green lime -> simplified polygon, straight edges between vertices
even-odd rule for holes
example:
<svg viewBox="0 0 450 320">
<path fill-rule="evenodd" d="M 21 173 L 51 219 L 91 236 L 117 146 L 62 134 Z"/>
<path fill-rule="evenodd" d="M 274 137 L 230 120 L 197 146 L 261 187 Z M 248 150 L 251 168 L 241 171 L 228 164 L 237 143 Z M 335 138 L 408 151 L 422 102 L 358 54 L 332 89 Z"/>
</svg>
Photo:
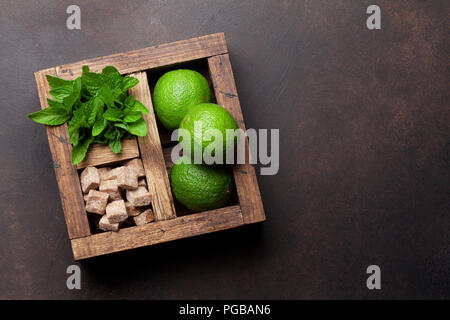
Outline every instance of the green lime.
<svg viewBox="0 0 450 320">
<path fill-rule="evenodd" d="M 210 103 L 203 103 L 190 108 L 188 112 L 180 124 L 180 129 L 186 129 L 189 133 L 190 140 L 185 139 L 180 132 L 180 141 L 184 151 L 190 153 L 193 160 L 196 149 L 201 151 L 202 158 L 201 159 L 203 163 L 212 164 L 217 162 L 206 161 L 205 155 L 209 155 L 220 161 L 219 163 L 225 163 L 227 153 L 233 153 L 236 147 L 237 137 L 230 133 L 234 133 L 238 126 L 235 120 L 227 110 L 216 104 Z"/>
<path fill-rule="evenodd" d="M 185 115 L 189 107 L 202 103 L 211 101 L 211 92 L 207 80 L 199 73 L 193 70 L 181 69 L 166 72 L 158 81 L 154 89 L 153 98 L 155 112 L 159 120 L 167 129 L 172 130 L 178 128 L 180 122 Z"/>
<path fill-rule="evenodd" d="M 177 200 L 189 209 L 197 211 L 209 210 L 221 207 L 229 200 L 233 186 L 232 172 L 224 167 L 216 167 L 185 163 L 188 158 L 181 158 L 173 167 L 171 171 L 170 178 L 171 187 L 174 195 Z"/>
</svg>

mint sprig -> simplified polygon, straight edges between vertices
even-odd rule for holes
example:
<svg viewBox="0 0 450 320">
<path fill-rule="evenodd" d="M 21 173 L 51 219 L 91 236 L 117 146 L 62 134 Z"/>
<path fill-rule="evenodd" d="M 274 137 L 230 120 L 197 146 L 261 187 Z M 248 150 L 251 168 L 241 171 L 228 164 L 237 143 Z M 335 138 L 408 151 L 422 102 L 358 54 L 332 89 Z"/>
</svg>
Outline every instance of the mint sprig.
<svg viewBox="0 0 450 320">
<path fill-rule="evenodd" d="M 79 164 L 85 157 L 90 145 L 94 143 L 108 144 L 113 152 L 117 154 L 121 152 L 121 139 L 133 136 L 145 136 L 147 132 L 147 125 L 141 114 L 148 114 L 149 110 L 140 102 L 128 94 L 128 90 L 138 84 L 139 80 L 129 76 L 122 76 L 114 66 L 106 66 L 101 73 L 90 72 L 88 66 L 83 66 L 81 76 L 73 80 L 66 80 L 48 75 L 46 77 L 51 89 L 49 93 L 54 98 L 48 100 L 49 107 L 27 115 L 37 123 L 53 126 L 61 125 L 67 122 L 69 138 L 72 145 L 72 164 Z"/>
</svg>

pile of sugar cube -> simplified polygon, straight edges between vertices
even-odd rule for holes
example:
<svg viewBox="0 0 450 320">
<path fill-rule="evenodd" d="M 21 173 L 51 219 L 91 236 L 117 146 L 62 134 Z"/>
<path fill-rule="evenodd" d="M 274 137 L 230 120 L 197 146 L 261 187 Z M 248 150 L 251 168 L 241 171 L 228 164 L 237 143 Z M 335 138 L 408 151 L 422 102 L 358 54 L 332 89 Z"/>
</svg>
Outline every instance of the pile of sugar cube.
<svg viewBox="0 0 450 320">
<path fill-rule="evenodd" d="M 102 215 L 98 227 L 104 231 L 118 231 L 121 224 L 127 220 L 133 219 L 136 226 L 138 226 L 146 224 L 155 220 L 152 210 L 148 207 L 152 201 L 152 197 L 147 188 L 147 184 L 145 180 L 145 172 L 141 160 L 137 158 L 124 162 L 120 167 L 104 167 L 98 168 L 90 166 L 85 168 L 80 175 L 81 186 L 86 204 L 86 211 L 97 214 Z"/>
</svg>

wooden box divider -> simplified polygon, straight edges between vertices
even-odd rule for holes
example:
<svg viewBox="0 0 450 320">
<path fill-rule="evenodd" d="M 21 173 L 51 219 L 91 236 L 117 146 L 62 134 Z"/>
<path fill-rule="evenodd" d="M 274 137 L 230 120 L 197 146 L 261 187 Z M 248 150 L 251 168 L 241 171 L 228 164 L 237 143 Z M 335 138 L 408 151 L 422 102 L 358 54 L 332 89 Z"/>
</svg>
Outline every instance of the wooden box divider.
<svg viewBox="0 0 450 320">
<path fill-rule="evenodd" d="M 173 164 L 170 157 L 172 146 L 167 146 L 163 149 L 153 108 L 150 88 L 146 72 L 154 68 L 173 65 L 200 59 L 206 59 L 217 103 L 229 111 L 238 123 L 241 130 L 245 128 L 224 34 L 218 33 L 200 37 L 109 56 L 91 59 L 39 71 L 35 73 L 39 96 L 42 108 L 48 107 L 47 100 L 49 88 L 45 75 L 55 75 L 67 79 L 73 79 L 79 76 L 83 65 L 88 65 L 92 71 L 100 71 L 107 65 L 114 65 L 121 74 L 128 74 L 139 79 L 139 84 L 129 91 L 150 110 L 150 114 L 144 115 L 148 128 L 148 136 L 128 140 L 123 142 L 123 152 L 119 155 L 115 155 L 102 145 L 95 145 L 89 150 L 87 158 L 77 166 L 71 165 L 71 145 L 68 138 L 67 125 L 46 128 L 66 222 L 75 260 L 83 259 L 217 231 L 266 220 L 254 168 L 251 164 L 234 165 L 233 171 L 237 193 L 238 203 L 214 210 L 195 213 L 188 211 L 181 212 L 178 218 L 170 186 L 168 175 Z M 117 232 L 105 232 L 92 234 L 86 212 L 78 174 L 78 170 L 90 165 L 105 165 L 141 156 L 149 190 L 153 198 L 152 206 L 155 213 L 156 221 L 142 226 L 135 226 L 121 229 Z M 248 154 L 248 141 L 246 140 L 246 151 Z"/>
<path fill-rule="evenodd" d="M 148 131 L 146 137 L 139 137 L 138 141 L 141 153 L 142 160 L 146 174 L 149 191 L 152 195 L 152 204 L 155 215 L 156 221 L 170 219 L 176 217 L 170 185 L 168 177 L 160 140 L 149 87 L 146 72 L 138 72 L 130 75 L 139 79 L 139 84 L 129 91 L 134 97 L 145 105 L 149 109 L 150 113 L 143 116 L 147 123 Z"/>
<path fill-rule="evenodd" d="M 82 169 L 89 166 L 109 165 L 117 162 L 135 158 L 140 156 L 138 144 L 136 138 L 132 137 L 131 139 L 122 139 L 122 148 L 120 153 L 116 154 L 111 151 L 110 147 L 106 144 L 95 144 L 91 146 L 85 158 L 82 162 L 77 165 L 77 169 Z"/>
</svg>

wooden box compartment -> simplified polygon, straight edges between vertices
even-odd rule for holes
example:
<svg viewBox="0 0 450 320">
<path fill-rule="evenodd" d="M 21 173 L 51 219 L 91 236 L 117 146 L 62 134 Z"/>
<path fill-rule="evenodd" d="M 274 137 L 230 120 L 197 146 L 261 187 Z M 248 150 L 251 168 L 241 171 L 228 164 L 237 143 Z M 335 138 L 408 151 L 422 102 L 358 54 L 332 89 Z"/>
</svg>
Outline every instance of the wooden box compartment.
<svg viewBox="0 0 450 320">
<path fill-rule="evenodd" d="M 199 71 L 207 78 L 213 91 L 213 101 L 227 109 L 236 120 L 241 129 L 245 128 L 230 62 L 224 34 L 219 33 L 103 57 L 91 59 L 38 71 L 35 75 L 42 109 L 48 107 L 49 88 L 45 75 L 49 74 L 67 79 L 79 77 L 82 65 L 88 65 L 92 71 L 98 72 L 108 65 L 116 67 L 121 74 L 126 74 L 138 78 L 140 83 L 129 91 L 150 110 L 150 114 L 144 115 L 148 128 L 148 136 L 135 138 L 123 142 L 122 154 L 116 155 L 109 151 L 107 146 L 96 145 L 89 150 L 87 158 L 77 166 L 71 165 L 71 145 L 68 138 L 66 125 L 46 128 L 68 232 L 75 260 L 83 259 L 155 244 L 236 227 L 242 225 L 264 221 L 265 216 L 258 185 L 253 166 L 247 163 L 233 166 L 236 193 L 224 207 L 204 212 L 191 212 L 173 199 L 168 176 L 171 167 L 170 150 L 177 143 L 170 141 L 170 133 L 160 125 L 154 115 L 151 96 L 156 80 L 166 71 L 177 68 L 189 68 Z M 141 157 L 144 166 L 149 191 L 153 197 L 152 205 L 156 221 L 142 226 L 134 226 L 121 229 L 117 232 L 104 232 L 96 233 L 85 210 L 85 205 L 79 179 L 79 170 L 89 165 L 100 166 L 118 162 L 137 157 Z"/>
</svg>

